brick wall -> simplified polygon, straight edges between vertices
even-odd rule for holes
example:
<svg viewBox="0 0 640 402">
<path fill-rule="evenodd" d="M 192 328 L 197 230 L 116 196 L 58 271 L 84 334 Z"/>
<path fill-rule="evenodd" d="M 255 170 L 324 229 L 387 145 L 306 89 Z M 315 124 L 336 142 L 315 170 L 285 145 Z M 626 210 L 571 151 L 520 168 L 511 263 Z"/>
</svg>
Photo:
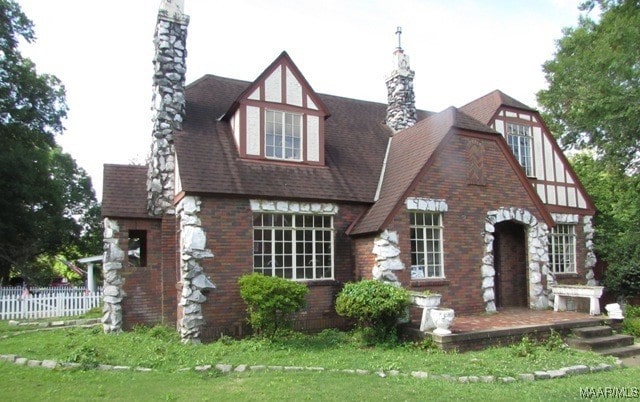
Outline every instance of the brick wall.
<svg viewBox="0 0 640 402">
<path fill-rule="evenodd" d="M 496 141 L 489 138 L 480 140 L 484 148 L 483 165 L 483 175 L 485 179 L 485 185 L 469 184 L 469 175 L 467 162 L 468 136 L 457 135 L 442 150 L 425 176 L 420 179 L 409 196 L 439 199 L 445 199 L 448 205 L 448 212 L 443 213 L 444 237 L 444 280 L 411 280 L 408 268 L 397 275 L 404 286 L 417 290 L 429 289 L 443 294 L 442 305 L 454 308 L 457 314 L 479 313 L 485 310 L 481 287 L 481 263 L 484 245 L 482 235 L 487 212 L 502 207 L 519 207 L 529 211 L 539 220 L 543 219 L 505 158 Z M 410 266 L 409 214 L 404 204 L 398 211 L 389 228 L 398 232 L 402 260 L 406 267 Z M 523 293 L 528 293 L 528 289 L 522 289 Z"/>
<path fill-rule="evenodd" d="M 207 236 L 207 247 L 211 249 L 216 256 L 212 259 L 204 260 L 202 264 L 206 274 L 210 276 L 217 288 L 209 293 L 203 305 L 203 313 L 206 323 L 203 332 L 203 339 L 211 339 L 223 334 L 234 336 L 242 336 L 247 333 L 246 318 L 246 306 L 241 298 L 237 282 L 240 275 L 252 273 L 253 265 L 253 216 L 248 199 L 211 197 L 202 197 L 200 217 Z M 344 282 L 353 281 L 355 262 L 354 242 L 345 234 L 346 229 L 363 211 L 363 206 L 345 204 L 339 206 L 339 212 L 334 218 L 335 237 L 334 248 L 334 281 L 320 281 L 308 283 L 310 291 L 307 297 L 307 308 L 298 315 L 296 327 L 309 330 L 315 330 L 330 326 L 338 326 L 345 321 L 335 314 L 334 301 Z"/>
<path fill-rule="evenodd" d="M 163 322 L 162 305 L 159 301 L 162 297 L 162 238 L 161 229 L 162 223 L 160 219 L 117 219 L 120 226 L 120 232 L 119 245 L 124 252 L 128 254 L 128 239 L 130 230 L 136 230 L 147 231 L 147 267 L 135 267 L 127 261 L 120 273 L 124 280 L 123 288 L 126 294 L 122 302 L 123 314 L 123 329 L 129 329 L 138 324 L 144 324 L 151 325 Z"/>
</svg>

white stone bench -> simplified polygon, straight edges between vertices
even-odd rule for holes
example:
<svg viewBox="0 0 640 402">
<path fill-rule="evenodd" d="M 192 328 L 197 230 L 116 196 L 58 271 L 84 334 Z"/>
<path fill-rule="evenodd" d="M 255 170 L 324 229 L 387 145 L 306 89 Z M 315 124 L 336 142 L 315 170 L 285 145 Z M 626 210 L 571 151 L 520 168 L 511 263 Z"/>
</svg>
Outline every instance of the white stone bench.
<svg viewBox="0 0 640 402">
<path fill-rule="evenodd" d="M 554 285 L 550 287 L 554 296 L 554 311 L 566 311 L 566 306 L 567 298 L 574 297 L 589 298 L 590 302 L 590 315 L 600 315 L 600 310 L 599 299 L 602 295 L 604 287 L 602 286 L 574 285 Z"/>
</svg>

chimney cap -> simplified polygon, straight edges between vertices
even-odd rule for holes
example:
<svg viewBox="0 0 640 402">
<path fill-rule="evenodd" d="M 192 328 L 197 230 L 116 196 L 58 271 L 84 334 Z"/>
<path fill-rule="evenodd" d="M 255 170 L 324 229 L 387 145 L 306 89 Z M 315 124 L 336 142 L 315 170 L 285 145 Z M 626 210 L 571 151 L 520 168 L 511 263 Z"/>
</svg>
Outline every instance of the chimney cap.
<svg viewBox="0 0 640 402">
<path fill-rule="evenodd" d="M 161 1 L 158 13 L 158 17 L 164 19 L 181 23 L 186 23 L 189 21 L 189 17 L 184 12 L 184 0 L 161 0 Z"/>
</svg>

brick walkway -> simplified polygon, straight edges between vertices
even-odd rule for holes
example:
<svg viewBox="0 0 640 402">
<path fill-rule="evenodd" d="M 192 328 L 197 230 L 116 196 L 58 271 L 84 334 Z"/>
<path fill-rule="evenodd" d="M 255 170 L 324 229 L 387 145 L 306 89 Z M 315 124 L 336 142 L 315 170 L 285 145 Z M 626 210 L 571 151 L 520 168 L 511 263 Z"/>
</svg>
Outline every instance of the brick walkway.
<svg viewBox="0 0 640 402">
<path fill-rule="evenodd" d="M 586 313 L 580 313 L 571 311 L 555 312 L 552 310 L 532 310 L 524 308 L 514 308 L 512 309 L 504 309 L 494 314 L 482 314 L 466 316 L 456 316 L 450 329 L 455 333 L 460 333 L 485 330 L 508 328 L 514 328 L 541 325 L 545 325 L 578 321 L 582 322 L 592 320 L 596 326 L 605 316 L 594 317 Z"/>
</svg>

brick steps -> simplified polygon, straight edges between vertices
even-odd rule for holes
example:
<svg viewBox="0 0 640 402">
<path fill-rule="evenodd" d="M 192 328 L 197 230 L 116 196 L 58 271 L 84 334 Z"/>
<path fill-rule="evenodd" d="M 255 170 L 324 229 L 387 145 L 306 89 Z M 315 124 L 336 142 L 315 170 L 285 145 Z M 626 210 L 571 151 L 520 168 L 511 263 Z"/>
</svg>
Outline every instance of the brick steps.
<svg viewBox="0 0 640 402">
<path fill-rule="evenodd" d="M 610 326 L 595 326 L 591 327 L 576 328 L 572 330 L 573 337 L 567 339 L 567 344 L 571 347 L 576 349 L 593 351 L 602 355 L 611 356 L 622 358 L 636 356 L 640 356 L 640 345 L 634 344 L 634 337 L 628 335 L 614 334 Z"/>
</svg>

